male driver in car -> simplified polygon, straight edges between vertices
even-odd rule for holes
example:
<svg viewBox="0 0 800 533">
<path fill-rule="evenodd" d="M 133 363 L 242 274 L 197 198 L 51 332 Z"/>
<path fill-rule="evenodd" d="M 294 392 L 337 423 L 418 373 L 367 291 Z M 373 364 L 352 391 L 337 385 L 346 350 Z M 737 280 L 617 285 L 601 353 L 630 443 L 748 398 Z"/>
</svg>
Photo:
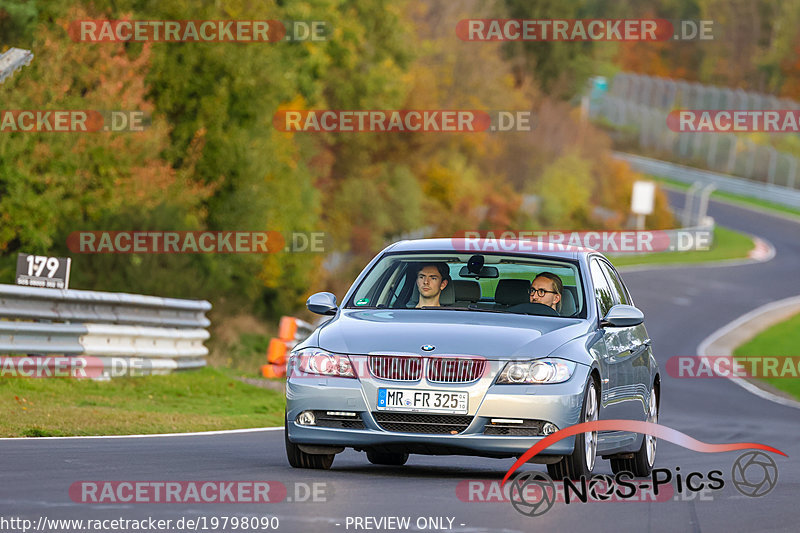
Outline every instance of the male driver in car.
<svg viewBox="0 0 800 533">
<path fill-rule="evenodd" d="M 425 306 L 440 306 L 439 300 L 441 292 L 445 289 L 449 281 L 449 269 L 445 262 L 423 264 L 418 271 L 417 276 L 417 286 L 420 296 L 417 308 Z"/>
<path fill-rule="evenodd" d="M 563 283 L 558 275 L 548 272 L 542 272 L 535 277 L 531 284 L 529 291 L 530 302 L 543 304 L 548 306 L 559 312 L 560 312 L 563 289 Z"/>
</svg>

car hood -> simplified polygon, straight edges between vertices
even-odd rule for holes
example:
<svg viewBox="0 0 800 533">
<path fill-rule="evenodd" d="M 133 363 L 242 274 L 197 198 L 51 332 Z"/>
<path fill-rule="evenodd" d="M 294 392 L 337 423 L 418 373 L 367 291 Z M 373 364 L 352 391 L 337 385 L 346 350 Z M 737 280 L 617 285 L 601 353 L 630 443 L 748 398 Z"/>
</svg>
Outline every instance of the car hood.
<svg viewBox="0 0 800 533">
<path fill-rule="evenodd" d="M 452 354 L 478 355 L 491 359 L 511 359 L 547 356 L 564 343 L 592 332 L 588 320 L 468 311 L 436 310 L 405 310 L 371 309 L 367 310 L 342 310 L 337 318 L 328 322 L 317 331 L 319 347 L 332 352 L 352 354 L 385 353 L 406 353 L 439 355 Z M 433 345 L 435 349 L 427 353 L 420 348 L 424 345 Z"/>
</svg>

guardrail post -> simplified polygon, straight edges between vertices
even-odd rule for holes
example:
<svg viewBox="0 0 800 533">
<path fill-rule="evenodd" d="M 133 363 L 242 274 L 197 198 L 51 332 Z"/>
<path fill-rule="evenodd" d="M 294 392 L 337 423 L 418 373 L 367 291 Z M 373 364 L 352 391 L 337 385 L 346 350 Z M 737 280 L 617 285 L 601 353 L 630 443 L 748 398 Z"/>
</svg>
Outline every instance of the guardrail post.
<svg viewBox="0 0 800 533">
<path fill-rule="evenodd" d="M 768 147 L 769 156 L 768 173 L 768 183 L 775 185 L 775 176 L 777 165 L 777 160 L 778 154 L 777 150 L 771 147 Z"/>
<path fill-rule="evenodd" d="M 729 152 L 726 172 L 732 175 L 735 169 L 736 158 L 740 141 L 737 137 L 731 145 Z"/>
<path fill-rule="evenodd" d="M 745 175 L 748 179 L 752 179 L 754 170 L 755 159 L 756 145 L 750 141 L 745 140 L 745 144 L 747 148 L 747 152 L 748 158 L 745 167 Z"/>
<path fill-rule="evenodd" d="M 714 166 L 716 155 L 718 143 L 718 135 L 712 135 L 708 152 L 707 161 L 707 166 L 710 168 L 714 168 Z"/>
<path fill-rule="evenodd" d="M 682 227 L 688 227 L 692 225 L 692 215 L 694 199 L 695 194 L 702 184 L 698 181 L 692 184 L 686 193 L 686 198 L 682 216 Z"/>
<path fill-rule="evenodd" d="M 795 187 L 795 182 L 797 166 L 797 159 L 793 156 L 788 156 L 789 164 L 790 164 L 789 171 L 787 177 L 787 187 L 794 189 Z"/>
<path fill-rule="evenodd" d="M 710 196 L 716 187 L 713 183 L 709 183 L 704 187 L 700 193 L 700 199 L 698 213 L 698 224 L 702 224 L 706 217 L 708 206 Z"/>
</svg>

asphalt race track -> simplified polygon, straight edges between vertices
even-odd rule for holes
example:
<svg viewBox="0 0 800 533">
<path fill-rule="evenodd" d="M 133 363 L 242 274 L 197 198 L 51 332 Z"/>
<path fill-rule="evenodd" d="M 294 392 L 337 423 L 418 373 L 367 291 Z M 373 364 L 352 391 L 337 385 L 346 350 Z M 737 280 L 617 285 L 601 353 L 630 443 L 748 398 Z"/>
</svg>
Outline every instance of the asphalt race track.
<svg viewBox="0 0 800 533">
<path fill-rule="evenodd" d="M 767 239 L 776 248 L 777 256 L 768 262 L 734 266 L 655 269 L 623 273 L 638 307 L 642 308 L 662 373 L 661 423 L 708 443 L 758 442 L 783 450 L 789 458 L 772 454 L 780 475 L 775 489 L 761 497 L 747 497 L 732 486 L 732 464 L 742 452 L 700 453 L 660 440 L 655 466 L 686 474 L 699 471 L 706 482 L 708 471 L 719 469 L 726 484 L 720 490 L 676 493 L 666 501 L 557 503 L 543 515 L 530 517 L 517 512 L 509 502 L 462 501 L 456 491 L 471 479 L 498 483 L 514 460 L 412 456 L 405 467 L 382 467 L 369 464 L 364 454 L 348 451 L 337 456 L 331 471 L 292 470 L 285 459 L 282 430 L 215 435 L 148 438 L 10 440 L 0 441 L 0 515 L 28 518 L 36 524 L 41 516 L 50 519 L 175 519 L 206 517 L 209 532 L 211 517 L 278 516 L 278 531 L 306 532 L 399 530 L 371 521 L 355 521 L 355 517 L 410 517 L 410 530 L 442 531 L 797 531 L 800 518 L 800 465 L 800 409 L 779 405 L 753 395 L 725 379 L 678 379 L 667 376 L 664 365 L 670 356 L 695 355 L 698 344 L 712 332 L 758 306 L 800 293 L 800 223 L 716 202 L 711 203 L 709 212 L 720 224 Z M 137 480 L 170 481 L 242 480 L 277 481 L 287 486 L 289 501 L 264 504 L 75 504 L 68 492 L 70 485 L 81 480 Z M 302 502 L 313 483 L 318 483 L 317 502 Z M 608 461 L 598 459 L 597 472 L 611 473 Z M 527 465 L 527 470 L 544 471 L 543 465 Z M 670 198 L 680 204 L 679 194 Z"/>
</svg>

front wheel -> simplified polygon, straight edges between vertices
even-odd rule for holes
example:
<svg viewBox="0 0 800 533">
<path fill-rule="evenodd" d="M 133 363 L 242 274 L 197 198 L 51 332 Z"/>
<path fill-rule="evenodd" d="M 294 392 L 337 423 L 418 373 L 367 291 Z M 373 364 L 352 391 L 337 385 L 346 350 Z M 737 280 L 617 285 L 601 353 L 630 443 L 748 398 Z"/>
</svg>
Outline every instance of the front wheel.
<svg viewBox="0 0 800 533">
<path fill-rule="evenodd" d="M 309 454 L 304 452 L 295 444 L 290 442 L 288 435 L 288 419 L 284 427 L 285 441 L 285 446 L 287 458 L 290 465 L 295 468 L 322 469 L 327 470 L 331 468 L 335 454 Z"/>
<path fill-rule="evenodd" d="M 645 434 L 643 438 L 641 448 L 630 458 L 611 458 L 610 462 L 612 470 L 615 474 L 624 471 L 630 472 L 636 477 L 647 477 L 651 474 L 655 459 L 657 439 L 654 436 Z M 655 386 L 651 390 L 647 421 L 653 423 L 658 423 L 659 408 Z"/>
<path fill-rule="evenodd" d="M 559 462 L 547 465 L 548 472 L 553 479 L 560 480 L 566 478 L 576 480 L 583 476 L 587 479 L 590 477 L 595 464 L 597 449 L 597 431 L 578 434 L 575 438 L 575 448 L 571 455 L 563 457 Z M 599 408 L 596 385 L 591 377 L 585 390 L 580 422 L 597 421 Z"/>
</svg>

